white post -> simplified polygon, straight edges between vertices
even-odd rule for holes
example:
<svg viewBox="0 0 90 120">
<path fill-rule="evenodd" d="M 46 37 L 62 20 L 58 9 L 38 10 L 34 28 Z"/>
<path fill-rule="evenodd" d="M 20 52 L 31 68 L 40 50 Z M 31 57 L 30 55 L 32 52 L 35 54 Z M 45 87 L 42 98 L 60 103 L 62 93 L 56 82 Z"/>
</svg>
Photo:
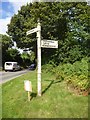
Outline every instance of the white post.
<svg viewBox="0 0 90 120">
<path fill-rule="evenodd" d="M 37 78 L 38 78 L 37 85 L 37 91 L 38 89 L 37 93 L 38 91 L 38 96 L 41 96 L 41 27 L 39 19 L 38 21 L 37 30 L 38 28 L 37 35 L 37 58 L 38 62 L 37 60 L 38 65 Z"/>
</svg>

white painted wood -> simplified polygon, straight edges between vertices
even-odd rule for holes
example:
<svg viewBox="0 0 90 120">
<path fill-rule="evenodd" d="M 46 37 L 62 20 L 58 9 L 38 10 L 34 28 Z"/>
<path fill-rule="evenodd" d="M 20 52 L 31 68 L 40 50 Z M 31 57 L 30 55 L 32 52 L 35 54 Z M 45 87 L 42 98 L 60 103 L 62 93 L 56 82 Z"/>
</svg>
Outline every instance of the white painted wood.
<svg viewBox="0 0 90 120">
<path fill-rule="evenodd" d="M 38 30 L 39 29 L 36 28 L 32 29 L 26 32 L 26 36 L 27 35 L 37 32 Z"/>
<path fill-rule="evenodd" d="M 37 34 L 37 54 L 38 60 L 37 58 L 38 62 L 37 61 L 38 65 L 38 69 L 37 74 L 38 72 L 37 77 L 38 78 L 37 85 L 38 85 L 37 88 L 38 96 L 41 96 L 41 27 L 40 22 L 38 22 L 37 29 L 38 29 Z"/>
<path fill-rule="evenodd" d="M 41 26 L 39 21 L 38 20 L 37 28 L 35 28 L 26 32 L 26 36 L 27 35 L 37 32 L 37 62 L 38 66 L 37 77 L 38 81 L 37 79 L 37 88 L 38 96 L 41 96 Z"/>
<path fill-rule="evenodd" d="M 41 47 L 48 48 L 58 48 L 58 41 L 52 40 L 41 40 Z"/>
<path fill-rule="evenodd" d="M 25 80 L 24 83 L 24 87 L 25 91 L 33 92 L 32 91 L 32 86 L 31 81 L 27 80 Z"/>
</svg>

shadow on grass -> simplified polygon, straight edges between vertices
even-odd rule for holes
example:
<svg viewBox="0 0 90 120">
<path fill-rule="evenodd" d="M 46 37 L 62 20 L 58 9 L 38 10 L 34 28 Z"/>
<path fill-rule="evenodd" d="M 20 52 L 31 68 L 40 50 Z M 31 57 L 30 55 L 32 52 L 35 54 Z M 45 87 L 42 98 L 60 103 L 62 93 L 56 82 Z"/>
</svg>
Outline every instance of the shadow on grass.
<svg viewBox="0 0 90 120">
<path fill-rule="evenodd" d="M 61 82 L 59 79 L 59 81 L 51 80 L 44 80 L 47 81 L 51 81 L 49 85 L 46 87 L 44 91 L 42 91 L 42 95 L 50 88 L 52 84 L 55 84 Z"/>
<path fill-rule="evenodd" d="M 32 92 L 30 96 L 31 96 L 31 101 L 35 96 L 36 98 L 37 94 Z"/>
</svg>

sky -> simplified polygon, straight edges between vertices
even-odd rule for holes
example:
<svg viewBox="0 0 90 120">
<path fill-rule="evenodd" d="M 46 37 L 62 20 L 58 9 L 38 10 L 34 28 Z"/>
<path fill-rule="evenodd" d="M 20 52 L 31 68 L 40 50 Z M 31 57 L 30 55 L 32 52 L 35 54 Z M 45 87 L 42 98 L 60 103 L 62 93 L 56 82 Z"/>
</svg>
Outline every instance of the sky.
<svg viewBox="0 0 90 120">
<path fill-rule="evenodd" d="M 11 19 L 13 15 L 18 13 L 18 10 L 20 10 L 20 8 L 22 5 L 26 5 L 28 3 L 33 2 L 30 0 L 21 0 L 21 3 L 20 1 L 19 3 L 20 0 L 0 0 L 0 34 L 6 34 L 7 28 L 7 24 L 9 24 Z"/>
<path fill-rule="evenodd" d="M 20 8 L 22 5 L 26 5 L 28 3 L 32 2 L 32 0 L 0 0 L 0 34 L 6 34 L 7 28 L 7 24 L 9 24 L 12 16 L 13 16 L 13 15 L 18 13 L 18 10 L 20 10 Z M 22 2 L 19 2 L 20 1 Z"/>
</svg>

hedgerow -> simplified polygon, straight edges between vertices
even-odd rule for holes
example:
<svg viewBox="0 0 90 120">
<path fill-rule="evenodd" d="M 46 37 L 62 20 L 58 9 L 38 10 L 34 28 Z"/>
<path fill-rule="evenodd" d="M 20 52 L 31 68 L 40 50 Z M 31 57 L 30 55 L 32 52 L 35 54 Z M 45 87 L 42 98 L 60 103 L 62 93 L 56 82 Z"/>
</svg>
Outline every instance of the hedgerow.
<svg viewBox="0 0 90 120">
<path fill-rule="evenodd" d="M 90 90 L 90 83 L 88 77 L 88 73 L 89 71 L 88 66 L 90 58 L 88 57 L 83 58 L 81 61 L 76 61 L 75 63 L 71 64 L 70 63 L 64 64 L 59 64 L 58 66 L 54 67 L 52 66 L 54 65 L 47 65 L 47 68 L 44 69 L 47 71 L 51 71 L 54 75 L 55 73 L 55 79 L 57 80 L 61 80 L 62 82 L 62 80 L 66 81 L 67 84 L 72 84 L 75 88 L 79 88 L 82 92 L 83 89 L 83 91 L 87 91 Z"/>
</svg>

